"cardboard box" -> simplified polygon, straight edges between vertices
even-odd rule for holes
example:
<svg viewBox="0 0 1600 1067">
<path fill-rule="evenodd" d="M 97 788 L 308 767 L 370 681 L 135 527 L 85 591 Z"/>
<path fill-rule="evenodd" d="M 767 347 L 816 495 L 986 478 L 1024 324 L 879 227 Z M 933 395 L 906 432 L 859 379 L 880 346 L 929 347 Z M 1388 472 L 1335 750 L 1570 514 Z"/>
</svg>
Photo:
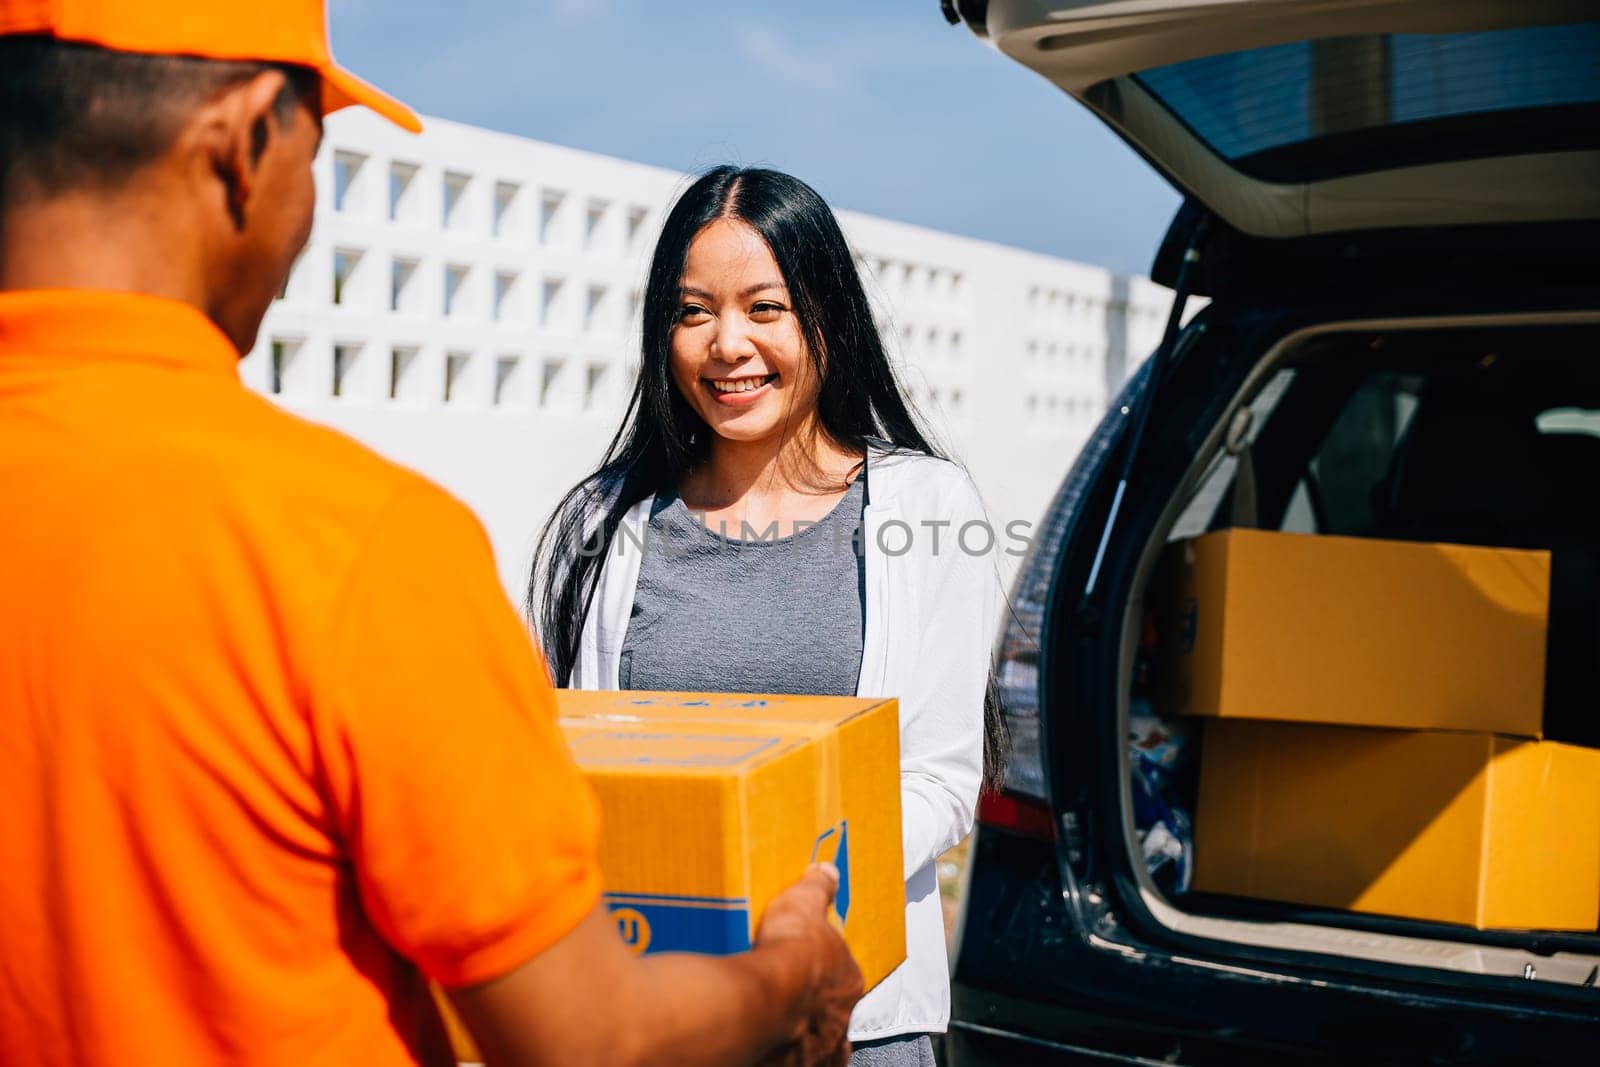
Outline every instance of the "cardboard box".
<svg viewBox="0 0 1600 1067">
<path fill-rule="evenodd" d="M 835 912 L 870 989 L 903 961 L 905 890 L 901 842 L 898 705 L 894 700 L 830 697 L 563 691 L 560 695 L 561 724 L 575 758 L 599 797 L 603 818 L 600 859 L 610 906 L 624 936 L 637 952 L 690 951 L 723 954 L 748 949 L 767 902 L 815 860 L 832 861 L 842 872 Z"/>
<path fill-rule="evenodd" d="M 1195 827 L 1195 890 L 1490 928 L 1592 931 L 1600 908 L 1600 750 L 1482 734 L 1408 731 L 1219 720 L 1205 723 Z"/>
<path fill-rule="evenodd" d="M 1202 716 L 1543 736 L 1547 621 L 1551 566 L 1549 552 L 1294 534 L 1237 529 L 1208 534 L 1169 548 L 1162 610 L 1166 706 L 1173 711 Z"/>
<path fill-rule="evenodd" d="M 598 796 L 602 811 L 600 858 L 609 906 L 624 939 L 636 953 L 688 951 L 723 955 L 748 949 L 767 903 L 815 861 L 832 861 L 842 874 L 834 912 L 870 990 L 905 959 L 905 891 L 901 833 L 898 706 L 895 700 L 838 697 L 573 691 L 558 692 L 561 725 L 574 757 Z M 442 997 L 438 999 L 458 1060 L 477 1060 L 471 1040 Z"/>
</svg>

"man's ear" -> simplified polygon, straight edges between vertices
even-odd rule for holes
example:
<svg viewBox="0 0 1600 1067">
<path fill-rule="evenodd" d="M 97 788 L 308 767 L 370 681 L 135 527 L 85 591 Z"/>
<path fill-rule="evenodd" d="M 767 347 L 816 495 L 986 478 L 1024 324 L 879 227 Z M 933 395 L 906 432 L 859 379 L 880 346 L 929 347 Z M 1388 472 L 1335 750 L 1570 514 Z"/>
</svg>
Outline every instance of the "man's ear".
<svg viewBox="0 0 1600 1067">
<path fill-rule="evenodd" d="M 287 83 L 284 75 L 277 71 L 265 71 L 220 92 L 197 111 L 190 125 L 191 134 L 206 164 L 225 189 L 225 206 L 236 229 L 243 231 L 257 187 L 263 159 L 283 133 L 276 111 L 277 102 Z"/>
</svg>

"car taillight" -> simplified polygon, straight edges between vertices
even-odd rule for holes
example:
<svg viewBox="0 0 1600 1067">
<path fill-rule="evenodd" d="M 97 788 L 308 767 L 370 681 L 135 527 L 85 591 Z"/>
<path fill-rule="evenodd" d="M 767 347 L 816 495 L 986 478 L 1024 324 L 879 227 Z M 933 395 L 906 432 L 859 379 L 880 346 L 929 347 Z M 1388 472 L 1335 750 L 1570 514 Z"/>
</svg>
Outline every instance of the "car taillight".
<svg viewBox="0 0 1600 1067">
<path fill-rule="evenodd" d="M 1013 793 L 985 793 L 980 799 L 977 816 L 980 824 L 1010 831 L 1021 835 L 1039 838 L 1055 838 L 1055 821 L 1047 803 L 1038 799 L 1023 797 Z"/>
<path fill-rule="evenodd" d="M 1041 804 L 1048 804 L 1047 774 L 1042 734 L 1040 676 L 1041 641 L 1047 600 L 1064 532 L 1064 519 L 1072 511 L 1072 479 L 1070 475 L 1039 528 L 1035 529 L 1012 590 L 996 656 L 996 692 L 1009 737 L 1009 748 L 1004 777 L 1004 790 L 1009 794 Z"/>
<path fill-rule="evenodd" d="M 1005 774 L 1005 789 L 1041 801 L 1048 797 L 1041 735 L 1038 631 L 1043 611 L 1032 606 L 1023 588 L 1028 575 L 1026 567 L 1014 594 L 1011 612 L 1003 629 L 996 664 L 997 694 L 1009 736 L 1009 749 Z"/>
</svg>

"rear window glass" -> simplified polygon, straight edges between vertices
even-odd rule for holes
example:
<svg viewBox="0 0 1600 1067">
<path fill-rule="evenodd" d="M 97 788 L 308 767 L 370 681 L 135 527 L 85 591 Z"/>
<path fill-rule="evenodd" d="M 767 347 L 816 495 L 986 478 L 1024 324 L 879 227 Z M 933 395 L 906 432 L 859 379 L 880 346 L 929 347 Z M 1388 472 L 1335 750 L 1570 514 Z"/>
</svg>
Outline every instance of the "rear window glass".
<svg viewBox="0 0 1600 1067">
<path fill-rule="evenodd" d="M 1554 333 L 1520 351 L 1510 343 L 1487 350 L 1453 337 L 1418 334 L 1362 353 L 1333 345 L 1302 365 L 1279 370 L 1249 404 L 1253 417 L 1238 458 L 1219 449 L 1170 534 L 1172 541 L 1238 525 L 1289 532 L 1531 548 L 1600 544 L 1600 509 L 1585 489 L 1600 471 L 1600 385 L 1592 370 L 1587 343 L 1574 344 Z M 1243 514 L 1234 496 L 1245 479 L 1251 487 Z M 1244 479 L 1241 458 L 1251 463 Z"/>
<path fill-rule="evenodd" d="M 1593 145 L 1600 106 L 1600 22 L 1468 33 L 1365 35 L 1295 43 L 1197 59 L 1144 71 L 1135 78 L 1203 142 L 1244 171 L 1271 180 L 1300 180 L 1408 163 Z"/>
</svg>

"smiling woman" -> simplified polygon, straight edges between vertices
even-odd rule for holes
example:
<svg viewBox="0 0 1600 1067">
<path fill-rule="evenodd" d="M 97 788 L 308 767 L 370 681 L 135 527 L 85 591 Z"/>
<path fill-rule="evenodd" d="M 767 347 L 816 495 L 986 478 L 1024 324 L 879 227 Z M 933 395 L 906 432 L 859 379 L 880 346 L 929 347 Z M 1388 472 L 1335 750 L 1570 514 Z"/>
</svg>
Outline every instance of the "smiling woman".
<svg viewBox="0 0 1600 1067">
<path fill-rule="evenodd" d="M 705 226 L 691 243 L 685 261 L 676 321 L 671 338 L 671 372 L 674 386 L 709 428 L 710 461 L 690 470 L 682 486 L 684 499 L 710 519 L 791 527 L 795 522 L 814 521 L 833 509 L 861 465 L 864 453 L 837 441 L 818 424 L 817 407 L 824 369 L 808 359 L 809 348 L 782 273 L 761 234 L 739 218 L 722 217 Z"/>
<path fill-rule="evenodd" d="M 970 552 L 956 534 L 985 517 L 966 472 L 933 451 L 897 386 L 849 248 L 830 209 L 808 185 L 778 172 L 724 167 L 701 177 L 671 210 L 653 258 L 645 295 L 642 364 L 627 416 L 599 470 L 571 492 L 542 536 L 529 602 L 558 684 L 577 688 L 895 696 L 899 699 L 907 961 L 864 998 L 851 1021 L 860 1064 L 932 1063 L 928 1033 L 944 1031 L 949 1012 L 948 969 L 934 862 L 969 832 L 985 770 L 998 771 L 1001 733 L 987 706 L 990 638 L 1000 594 L 991 551 Z"/>
<path fill-rule="evenodd" d="M 726 217 L 709 224 L 691 244 L 684 267 L 680 306 L 672 340 L 672 371 L 675 385 L 717 435 L 731 440 L 750 441 L 773 435 L 797 398 L 805 409 L 814 404 L 816 377 L 805 373 L 805 341 L 791 310 L 789 294 L 773 257 L 759 233 L 741 220 Z"/>
</svg>

